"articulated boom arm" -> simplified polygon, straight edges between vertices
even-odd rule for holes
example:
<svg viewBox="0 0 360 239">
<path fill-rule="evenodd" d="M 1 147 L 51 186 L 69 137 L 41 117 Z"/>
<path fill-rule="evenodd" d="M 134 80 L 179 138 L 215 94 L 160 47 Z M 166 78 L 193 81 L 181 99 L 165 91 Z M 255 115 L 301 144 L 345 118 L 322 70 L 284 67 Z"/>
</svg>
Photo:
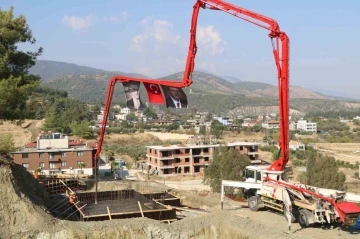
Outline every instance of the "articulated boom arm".
<svg viewBox="0 0 360 239">
<path fill-rule="evenodd" d="M 200 8 L 223 11 L 254 24 L 270 31 L 269 36 L 272 40 L 273 52 L 278 73 L 278 77 L 280 114 L 280 133 L 279 142 L 281 153 L 280 158 L 275 161 L 269 168 L 269 170 L 278 171 L 282 171 L 288 161 L 288 145 L 289 109 L 288 100 L 289 96 L 288 92 L 289 82 L 289 37 L 283 32 L 281 32 L 278 24 L 275 20 L 254 12 L 233 5 L 220 0 L 197 0 L 193 8 L 193 10 L 190 33 L 190 41 L 187 59 L 184 72 L 183 80 L 179 82 L 167 80 L 159 80 L 136 78 L 121 76 L 116 76 L 111 79 L 109 83 L 104 110 L 104 114 L 97 147 L 97 151 L 94 156 L 94 162 L 95 168 L 97 168 L 98 158 L 101 151 L 111 103 L 116 82 L 127 82 L 132 81 L 149 83 L 180 88 L 184 87 L 188 87 L 192 84 L 191 75 L 195 66 L 195 58 L 197 50 L 196 37 L 197 22 Z M 281 42 L 281 50 L 279 47 Z M 274 43 L 273 39 L 277 41 Z"/>
<path fill-rule="evenodd" d="M 280 31 L 280 27 L 276 21 L 272 19 L 262 15 L 237 6 L 233 5 L 221 0 L 198 0 L 194 6 L 194 10 L 191 28 L 191 43 L 188 57 L 190 57 L 190 52 L 196 52 L 195 33 L 197 23 L 198 9 L 200 8 L 208 8 L 212 10 L 220 10 L 247 21 L 270 31 L 269 36 L 272 39 L 273 53 L 278 73 L 278 83 L 280 127 L 279 145 L 281 152 L 280 158 L 275 161 L 268 169 L 272 171 L 282 171 L 285 167 L 289 159 L 288 151 L 289 153 L 289 39 L 285 32 Z M 193 59 L 188 58 L 188 62 Z M 281 42 L 281 50 L 279 46 Z M 274 38 L 277 41 L 274 43 Z"/>
</svg>

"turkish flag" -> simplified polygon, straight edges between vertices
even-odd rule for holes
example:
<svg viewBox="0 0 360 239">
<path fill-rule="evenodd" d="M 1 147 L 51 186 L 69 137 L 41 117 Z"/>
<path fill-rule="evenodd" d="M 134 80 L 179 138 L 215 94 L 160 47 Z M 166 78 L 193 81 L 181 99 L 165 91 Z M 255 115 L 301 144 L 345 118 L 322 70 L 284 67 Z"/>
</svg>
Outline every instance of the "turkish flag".
<svg viewBox="0 0 360 239">
<path fill-rule="evenodd" d="M 164 98 L 160 89 L 159 85 L 151 83 L 147 83 L 143 82 L 144 85 L 146 89 L 148 95 L 149 103 L 158 104 L 164 104 L 165 102 Z"/>
</svg>

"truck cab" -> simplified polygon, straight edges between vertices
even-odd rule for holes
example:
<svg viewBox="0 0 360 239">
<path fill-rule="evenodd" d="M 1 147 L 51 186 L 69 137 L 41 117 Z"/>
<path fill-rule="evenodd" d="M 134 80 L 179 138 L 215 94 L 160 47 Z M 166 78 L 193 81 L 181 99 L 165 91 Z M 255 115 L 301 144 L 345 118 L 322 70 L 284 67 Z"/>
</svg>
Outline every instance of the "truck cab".
<svg viewBox="0 0 360 239">
<path fill-rule="evenodd" d="M 263 173 L 261 173 L 269 167 L 269 165 L 249 165 L 251 166 L 247 166 L 243 173 L 243 177 L 245 178 L 245 182 L 254 183 L 261 183 L 263 178 Z"/>
</svg>

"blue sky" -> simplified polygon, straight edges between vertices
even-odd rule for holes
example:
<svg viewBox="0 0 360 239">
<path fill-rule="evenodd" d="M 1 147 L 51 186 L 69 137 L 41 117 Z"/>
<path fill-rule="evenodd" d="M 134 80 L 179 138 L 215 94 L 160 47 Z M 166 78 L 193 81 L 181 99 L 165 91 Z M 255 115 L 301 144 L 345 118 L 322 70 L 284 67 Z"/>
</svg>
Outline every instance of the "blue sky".
<svg viewBox="0 0 360 239">
<path fill-rule="evenodd" d="M 15 15 L 24 14 L 37 41 L 37 46 L 44 47 L 44 53 L 39 59 L 62 61 L 108 70 L 142 73 L 151 77 L 160 77 L 183 70 L 188 48 L 190 20 L 194 0 L 80 0 L 74 1 L 64 0 L 60 1 L 40 0 L 33 1 L 25 0 L 0 0 L 0 7 L 7 10 L 10 6 L 14 6 Z M 234 4 L 260 13 L 277 20 L 280 26 L 290 37 L 290 84 L 337 95 L 359 98 L 360 80 L 360 0 L 304 0 L 300 1 L 278 0 L 229 0 Z M 198 52 L 195 69 L 208 71 L 220 76 L 225 75 L 234 76 L 246 81 L 256 81 L 276 84 L 276 72 L 267 31 L 223 12 L 200 9 L 198 25 Z"/>
</svg>

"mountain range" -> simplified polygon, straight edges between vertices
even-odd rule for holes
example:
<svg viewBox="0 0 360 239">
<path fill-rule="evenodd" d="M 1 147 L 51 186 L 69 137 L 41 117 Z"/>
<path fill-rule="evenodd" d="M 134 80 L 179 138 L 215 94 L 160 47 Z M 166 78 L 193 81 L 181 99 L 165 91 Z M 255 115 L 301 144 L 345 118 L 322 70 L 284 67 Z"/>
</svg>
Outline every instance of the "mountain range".
<svg viewBox="0 0 360 239">
<path fill-rule="evenodd" d="M 188 88 L 184 89 L 191 103 L 201 110 L 210 110 L 214 112 L 224 112 L 233 111 L 240 107 L 269 107 L 278 105 L 278 91 L 277 86 L 265 83 L 242 81 L 236 77 L 228 76 L 222 77 L 203 72 L 195 71 L 192 75 L 193 84 Z M 53 88 L 65 90 L 69 93 L 69 97 L 77 98 L 85 102 L 90 103 L 103 104 L 107 89 L 108 81 L 115 75 L 124 75 L 134 77 L 149 78 L 146 76 L 135 73 L 128 73 L 117 71 L 107 71 L 69 63 L 53 61 L 38 60 L 35 66 L 31 68 L 29 73 L 41 76 L 43 84 Z M 290 86 L 290 106 L 294 109 L 304 112 L 318 110 L 323 110 L 323 106 L 326 105 L 326 109 L 335 109 L 343 107 L 341 102 L 334 103 L 336 98 L 327 96 L 298 86 Z M 115 91 L 114 98 L 114 102 L 125 102 L 125 97 L 122 87 L 117 86 Z M 183 72 L 179 72 L 171 75 L 159 78 L 159 79 L 182 80 Z M 140 95 L 143 101 L 147 101 L 144 87 L 141 87 Z"/>
</svg>

